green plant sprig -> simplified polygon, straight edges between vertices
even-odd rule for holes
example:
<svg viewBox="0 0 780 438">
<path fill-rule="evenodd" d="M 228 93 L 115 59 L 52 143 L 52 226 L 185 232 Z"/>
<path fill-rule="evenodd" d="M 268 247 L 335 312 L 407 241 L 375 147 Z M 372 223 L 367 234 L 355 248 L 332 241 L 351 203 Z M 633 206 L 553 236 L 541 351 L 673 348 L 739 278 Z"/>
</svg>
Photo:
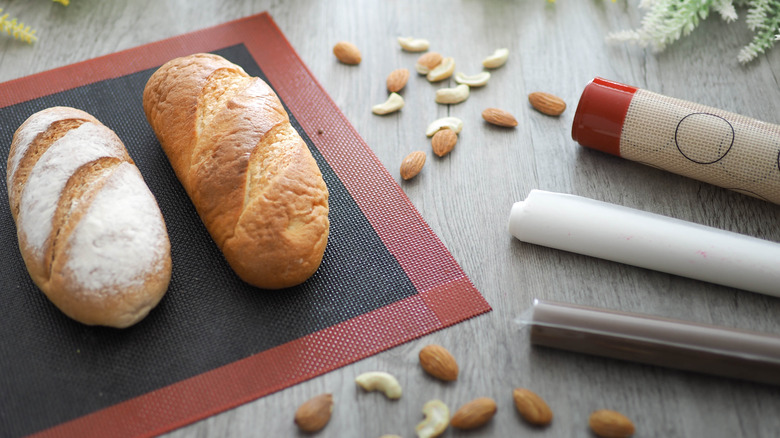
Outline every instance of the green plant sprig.
<svg viewBox="0 0 780 438">
<path fill-rule="evenodd" d="M 611 42 L 626 42 L 650 48 L 655 52 L 663 51 L 668 45 L 688 35 L 704 20 L 709 16 L 711 10 L 717 11 L 721 18 L 728 23 L 736 21 L 738 17 L 736 7 L 748 7 L 746 21 L 749 28 L 754 34 L 752 41 L 742 48 L 736 57 L 740 63 L 745 64 L 755 59 L 774 45 L 774 41 L 780 38 L 780 0 L 639 0 L 639 8 L 647 11 L 643 17 L 639 29 L 609 33 L 607 40 Z"/>
<path fill-rule="evenodd" d="M 4 32 L 14 38 L 25 42 L 31 44 L 38 40 L 37 31 L 30 26 L 25 24 L 21 21 L 14 17 L 10 17 L 9 13 L 2 14 L 3 10 L 1 7 L 0 10 L 0 32 Z M 65 6 L 69 6 L 69 0 L 53 0 L 54 2 L 59 3 Z"/>
<path fill-rule="evenodd" d="M 9 18 L 9 14 L 7 13 L 0 15 L 0 30 L 4 31 L 6 34 L 11 35 L 14 39 L 18 39 L 31 44 L 37 40 L 36 30 L 32 29 L 29 25 L 26 25 L 22 22 L 17 20 L 17 18 Z M 3 9 L 0 9 L 0 13 L 2 13 Z"/>
</svg>

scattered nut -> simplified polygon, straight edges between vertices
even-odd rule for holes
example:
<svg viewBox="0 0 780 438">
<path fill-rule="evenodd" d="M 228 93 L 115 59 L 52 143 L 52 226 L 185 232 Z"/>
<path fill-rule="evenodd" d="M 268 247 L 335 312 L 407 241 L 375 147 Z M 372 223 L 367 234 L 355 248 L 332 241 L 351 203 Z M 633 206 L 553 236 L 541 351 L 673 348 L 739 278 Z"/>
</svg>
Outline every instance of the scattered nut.
<svg viewBox="0 0 780 438">
<path fill-rule="evenodd" d="M 445 381 L 452 381 L 457 380 L 459 370 L 458 365 L 455 359 L 449 351 L 443 347 L 438 345 L 428 345 L 421 350 L 419 354 L 419 360 L 423 369 L 432 376 Z M 435 134 L 432 140 L 434 151 L 437 155 L 442 156 L 451 150 L 457 140 L 457 136 L 451 129 L 442 129 Z M 448 150 L 442 154 L 436 152 L 437 148 L 437 140 L 450 146 Z"/>
<path fill-rule="evenodd" d="M 532 391 L 524 388 L 517 388 L 513 390 L 513 399 L 517 410 L 524 420 L 533 425 L 542 426 L 550 424 L 554 415 L 546 402 L 538 395 Z"/>
<path fill-rule="evenodd" d="M 469 97 L 470 91 L 470 86 L 462 84 L 452 88 L 443 88 L 436 91 L 435 98 L 435 102 L 442 104 L 455 104 L 463 102 Z"/>
<path fill-rule="evenodd" d="M 463 84 L 467 85 L 471 87 L 480 87 L 486 85 L 491 76 L 490 72 L 483 72 L 473 75 L 465 75 L 462 71 L 454 74 L 454 80 L 459 84 Z"/>
<path fill-rule="evenodd" d="M 485 121 L 494 125 L 505 127 L 515 127 L 518 123 L 514 116 L 512 116 L 509 112 L 496 108 L 487 108 L 482 112 L 482 116 Z"/>
<path fill-rule="evenodd" d="M 304 432 L 315 432 L 324 428 L 329 421 L 333 410 L 333 399 L 331 394 L 325 393 L 314 397 L 300 405 L 295 414 L 294 421 L 297 426 Z"/>
<path fill-rule="evenodd" d="M 367 372 L 360 375 L 355 380 L 357 384 L 367 391 L 381 391 L 388 399 L 399 399 L 402 394 L 402 389 L 396 378 L 391 374 L 384 372 L 374 371 L 376 372 Z"/>
<path fill-rule="evenodd" d="M 424 152 L 420 151 L 414 151 L 405 157 L 401 163 L 400 172 L 401 177 L 405 180 L 408 180 L 416 176 L 422 169 L 426 160 L 426 156 Z"/>
<path fill-rule="evenodd" d="M 430 82 L 437 82 L 449 78 L 453 74 L 455 67 L 455 63 L 454 58 L 450 57 L 446 57 L 442 59 L 441 63 L 429 72 L 426 77 Z"/>
<path fill-rule="evenodd" d="M 391 93 L 388 98 L 384 103 L 375 105 L 371 108 L 373 113 L 379 115 L 383 115 L 391 113 L 400 110 L 404 106 L 405 102 L 402 96 L 396 93 Z"/>
<path fill-rule="evenodd" d="M 403 50 L 411 52 L 419 52 L 423 51 L 428 50 L 430 44 L 428 40 L 424 39 L 409 37 L 398 37 L 398 41 Z"/>
<path fill-rule="evenodd" d="M 425 416 L 424 420 L 416 426 L 416 432 L 419 438 L 427 438 L 436 437 L 440 435 L 445 431 L 449 424 L 449 410 L 445 404 L 440 400 L 435 399 L 428 402 L 423 406 L 422 411 Z"/>
<path fill-rule="evenodd" d="M 530 103 L 535 109 L 544 114 L 552 116 L 557 116 L 563 113 L 566 108 L 565 102 L 560 98 L 552 94 L 541 92 L 536 92 L 529 94 L 528 98 Z"/>
<path fill-rule="evenodd" d="M 392 71 L 388 76 L 386 82 L 387 88 L 389 92 L 394 93 L 399 91 L 404 88 L 408 80 L 410 74 L 408 69 L 402 68 Z"/>
<path fill-rule="evenodd" d="M 589 425 L 592 431 L 598 436 L 606 438 L 623 438 L 628 437 L 634 434 L 635 428 L 631 420 L 626 417 L 622 414 L 616 411 L 610 410 L 597 410 L 590 415 L 589 420 Z"/>
<path fill-rule="evenodd" d="M 349 42 L 345 41 L 341 41 L 336 44 L 333 48 L 333 52 L 337 59 L 344 64 L 355 65 L 359 64 L 361 61 L 361 54 L 358 48 L 353 44 Z"/>
<path fill-rule="evenodd" d="M 438 131 L 432 136 L 432 148 L 434 153 L 439 157 L 443 157 L 453 150 L 459 137 L 450 129 L 445 128 Z M 423 361 L 438 362 L 440 358 L 435 358 L 423 359 L 426 349 L 434 346 L 427 346 L 420 353 L 420 362 L 424 369 L 434 376 L 446 381 L 456 380 L 458 372 L 457 363 L 455 363 L 453 357 L 454 371 L 454 378 L 445 378 L 429 370 L 425 362 Z M 438 365 L 431 365 L 431 368 L 435 368 Z M 450 373 L 444 374 L 449 377 Z M 449 352 L 444 351 L 449 355 Z"/>
<path fill-rule="evenodd" d="M 445 128 L 453 130 L 456 134 L 460 133 L 463 127 L 463 123 L 461 119 L 454 117 L 445 117 L 436 120 L 427 126 L 426 131 L 426 136 L 431 137 L 438 131 Z"/>
<path fill-rule="evenodd" d="M 417 61 L 415 65 L 415 69 L 419 74 L 426 75 L 437 66 L 442 62 L 443 58 L 441 54 L 437 52 L 429 52 L 420 56 Z"/>
<path fill-rule="evenodd" d="M 492 69 L 500 67 L 506 63 L 509 53 L 508 49 L 504 48 L 499 48 L 494 53 L 483 60 L 483 66 Z"/>
<path fill-rule="evenodd" d="M 450 424 L 454 427 L 461 429 L 473 429 L 484 425 L 493 417 L 497 410 L 496 402 L 492 399 L 487 397 L 482 397 L 473 400 L 467 403 L 457 410 L 451 419 Z"/>
</svg>

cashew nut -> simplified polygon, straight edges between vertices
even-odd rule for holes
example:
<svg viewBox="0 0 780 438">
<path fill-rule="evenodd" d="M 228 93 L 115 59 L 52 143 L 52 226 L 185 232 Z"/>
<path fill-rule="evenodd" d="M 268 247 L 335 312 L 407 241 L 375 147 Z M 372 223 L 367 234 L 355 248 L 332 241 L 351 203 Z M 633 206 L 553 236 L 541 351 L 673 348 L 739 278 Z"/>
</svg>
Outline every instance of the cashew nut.
<svg viewBox="0 0 780 438">
<path fill-rule="evenodd" d="M 465 101 L 469 97 L 470 91 L 470 86 L 462 84 L 452 88 L 445 88 L 437 90 L 435 94 L 435 102 L 442 104 L 456 104 Z"/>
<path fill-rule="evenodd" d="M 433 69 L 427 74 L 426 78 L 431 82 L 435 82 L 443 80 L 450 77 L 453 73 L 455 68 L 455 63 L 454 58 L 450 57 L 445 57 L 438 66 Z"/>
<path fill-rule="evenodd" d="M 397 39 L 400 45 L 404 50 L 412 52 L 419 52 L 424 51 L 428 49 L 430 45 L 428 40 L 410 37 L 398 37 Z"/>
<path fill-rule="evenodd" d="M 497 68 L 503 65 L 507 60 L 509 52 L 507 48 L 502 48 L 496 50 L 492 55 L 488 57 L 483 60 L 483 66 L 487 68 Z"/>
<path fill-rule="evenodd" d="M 396 93 L 391 93 L 388 98 L 384 103 L 375 105 L 371 108 L 373 113 L 379 115 L 383 115 L 391 113 L 400 110 L 404 106 L 405 102 L 402 96 Z"/>
<path fill-rule="evenodd" d="M 399 383 L 395 377 L 389 373 L 376 371 L 377 372 L 367 372 L 360 375 L 355 380 L 357 384 L 367 391 L 381 391 L 388 399 L 399 399 L 402 394 L 402 389 Z"/>
<path fill-rule="evenodd" d="M 480 87 L 486 85 L 491 76 L 490 72 L 483 72 L 473 75 L 467 75 L 461 72 L 459 72 L 454 74 L 454 80 L 459 84 L 463 84 L 467 85 L 471 87 Z"/>
<path fill-rule="evenodd" d="M 419 438 L 426 438 L 440 436 L 448 426 L 450 417 L 448 408 L 442 401 L 435 399 L 428 402 L 424 405 L 422 411 L 426 418 L 416 426 L 416 431 Z"/>
<path fill-rule="evenodd" d="M 445 128 L 453 130 L 456 134 L 460 133 L 463 127 L 463 123 L 461 119 L 454 117 L 445 117 L 436 120 L 430 124 L 428 126 L 426 130 L 426 136 L 431 137 L 438 131 Z"/>
<path fill-rule="evenodd" d="M 425 65 L 418 63 L 415 64 L 415 69 L 419 74 L 423 75 L 427 75 L 431 70 L 430 68 Z"/>
</svg>

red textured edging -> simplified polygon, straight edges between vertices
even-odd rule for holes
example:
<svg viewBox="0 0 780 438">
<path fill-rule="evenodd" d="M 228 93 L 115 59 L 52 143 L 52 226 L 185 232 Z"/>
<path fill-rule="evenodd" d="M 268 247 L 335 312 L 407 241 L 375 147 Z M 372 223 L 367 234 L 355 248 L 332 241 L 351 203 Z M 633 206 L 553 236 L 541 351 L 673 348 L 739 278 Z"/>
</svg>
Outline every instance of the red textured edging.
<svg viewBox="0 0 780 438">
<path fill-rule="evenodd" d="M 434 331 L 488 311 L 490 307 L 402 191 L 301 60 L 269 15 L 263 13 L 214 27 L 0 84 L 0 103 L 11 105 L 98 81 L 123 76 L 160 65 L 172 58 L 198 52 L 212 51 L 240 43 L 245 45 L 280 96 L 354 199 L 390 252 L 398 261 L 419 293 L 413 296 L 296 340 L 37 433 L 35 437 L 90 436 L 132 437 L 157 435 L 269 394 Z"/>
</svg>

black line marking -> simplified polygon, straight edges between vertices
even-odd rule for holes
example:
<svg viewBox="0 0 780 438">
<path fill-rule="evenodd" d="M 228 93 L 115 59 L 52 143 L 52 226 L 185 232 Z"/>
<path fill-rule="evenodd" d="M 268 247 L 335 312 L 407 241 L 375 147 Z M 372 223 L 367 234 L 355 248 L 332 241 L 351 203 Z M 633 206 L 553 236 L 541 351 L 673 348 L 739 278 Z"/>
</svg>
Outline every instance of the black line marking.
<svg viewBox="0 0 780 438">
<path fill-rule="evenodd" d="M 729 121 L 722 117 L 715 114 L 702 112 L 700 113 L 692 113 L 682 118 L 675 129 L 675 143 L 679 152 L 687 159 L 692 162 L 699 164 L 713 164 L 723 159 L 730 151 L 734 144 L 735 138 L 735 132 L 733 127 Z M 724 121 L 728 125 L 731 130 L 732 135 L 730 144 L 726 151 L 721 156 L 714 160 L 709 162 L 699 161 L 692 158 L 685 154 L 680 146 L 678 139 L 678 135 L 680 127 L 685 119 L 695 115 L 706 115 L 716 117 Z"/>
</svg>

